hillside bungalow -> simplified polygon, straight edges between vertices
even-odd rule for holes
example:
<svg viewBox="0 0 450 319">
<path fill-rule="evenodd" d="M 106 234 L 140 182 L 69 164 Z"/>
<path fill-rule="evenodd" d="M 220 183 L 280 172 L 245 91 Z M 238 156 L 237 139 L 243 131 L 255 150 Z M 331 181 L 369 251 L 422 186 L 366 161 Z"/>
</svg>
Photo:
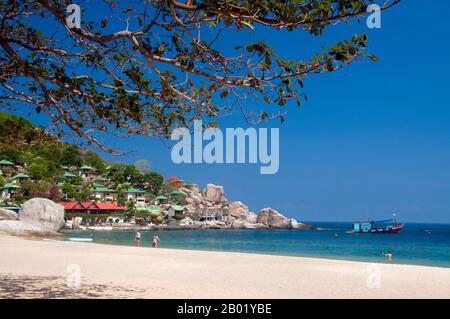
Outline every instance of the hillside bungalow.
<svg viewBox="0 0 450 319">
<path fill-rule="evenodd" d="M 139 207 L 135 210 L 140 213 L 148 213 L 149 215 L 149 219 L 153 222 L 159 222 L 163 221 L 163 217 L 161 213 L 161 209 L 159 207 L 155 206 L 150 206 L 152 207 Z"/>
<path fill-rule="evenodd" d="M 15 185 L 19 183 L 30 179 L 30 176 L 25 173 L 19 173 L 12 177 L 11 179 Z"/>
<path fill-rule="evenodd" d="M 168 198 L 166 196 L 162 195 L 158 195 L 155 199 L 154 197 L 154 204 L 157 205 L 164 204 L 168 202 Z"/>
<path fill-rule="evenodd" d="M 101 176 L 96 176 L 98 177 L 94 178 L 94 182 L 101 185 L 105 185 L 109 182 L 108 178 Z"/>
<path fill-rule="evenodd" d="M 92 192 L 93 197 L 97 200 L 103 201 L 107 201 L 111 202 L 114 201 L 116 196 L 115 195 L 117 191 L 113 189 L 108 188 L 101 185 L 96 185 Z"/>
<path fill-rule="evenodd" d="M 0 169 L 5 170 L 9 169 L 13 169 L 15 168 L 15 164 L 13 162 L 3 159 L 4 160 L 0 160 Z"/>
<path fill-rule="evenodd" d="M 141 189 L 134 188 L 130 188 L 122 192 L 125 194 L 126 201 L 132 201 L 138 206 L 145 206 L 146 203 L 148 199 L 146 195 L 146 191 Z"/>
<path fill-rule="evenodd" d="M 83 178 L 88 178 L 96 176 L 96 169 L 92 167 L 87 165 L 83 165 L 79 170 L 79 176 L 81 176 Z"/>
<path fill-rule="evenodd" d="M 174 190 L 168 193 L 169 198 L 172 197 L 182 196 L 186 197 L 187 195 L 186 193 L 177 189 Z"/>
<path fill-rule="evenodd" d="M 1 189 L 1 194 L 2 198 L 10 198 L 12 194 L 18 193 L 17 192 L 19 188 L 20 190 L 20 186 L 16 184 L 12 183 L 6 183 Z"/>
<path fill-rule="evenodd" d="M 106 203 L 98 202 L 60 202 L 59 204 L 63 206 L 66 213 L 95 214 L 118 214 L 125 213 L 125 208 L 122 206 L 114 202 L 104 202 Z"/>
<path fill-rule="evenodd" d="M 19 213 L 20 207 L 18 205 L 14 204 L 9 204 L 4 201 L 5 200 L 0 199 L 0 208 L 5 209 L 11 210 L 15 212 L 17 214 Z"/>
<path fill-rule="evenodd" d="M 185 211 L 185 207 L 180 205 L 171 205 L 168 210 L 167 212 L 167 216 L 170 218 L 181 219 L 183 216 Z"/>
<path fill-rule="evenodd" d="M 60 182 L 55 185 L 59 188 L 59 192 L 62 196 L 62 198 L 67 199 L 68 199 L 68 194 L 65 192 L 64 192 L 63 188 L 66 183 L 64 182 Z"/>
<path fill-rule="evenodd" d="M 58 181 L 63 182 L 70 182 L 74 180 L 74 179 L 78 177 L 78 176 L 70 172 L 66 171 L 65 173 L 57 178 Z"/>
</svg>

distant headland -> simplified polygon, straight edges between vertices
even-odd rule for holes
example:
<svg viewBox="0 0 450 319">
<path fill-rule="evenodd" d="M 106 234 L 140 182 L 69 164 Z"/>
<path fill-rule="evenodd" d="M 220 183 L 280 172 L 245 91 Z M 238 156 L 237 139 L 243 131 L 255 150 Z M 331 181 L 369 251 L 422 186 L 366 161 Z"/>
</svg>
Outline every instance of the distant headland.
<svg viewBox="0 0 450 319">
<path fill-rule="evenodd" d="M 161 174 L 150 170 L 148 161 L 142 160 L 132 165 L 120 162 L 108 163 L 98 154 L 91 150 L 82 150 L 73 144 L 62 141 L 43 129 L 34 126 L 24 118 L 6 113 L 0 113 L 0 231 L 18 234 L 58 231 L 62 227 L 72 229 L 228 229 L 310 229 L 314 227 L 286 217 L 274 209 L 265 208 L 256 213 L 251 212 L 247 205 L 239 201 L 230 201 L 226 198 L 223 186 L 208 184 L 202 191 L 198 185 L 176 177 L 168 177 L 165 181 Z M 31 222 L 35 227 L 30 226 L 30 219 L 21 224 L 16 221 L 30 215 L 28 211 L 36 211 L 40 209 L 48 212 Z M 52 226 L 42 228 L 41 223 Z"/>
</svg>

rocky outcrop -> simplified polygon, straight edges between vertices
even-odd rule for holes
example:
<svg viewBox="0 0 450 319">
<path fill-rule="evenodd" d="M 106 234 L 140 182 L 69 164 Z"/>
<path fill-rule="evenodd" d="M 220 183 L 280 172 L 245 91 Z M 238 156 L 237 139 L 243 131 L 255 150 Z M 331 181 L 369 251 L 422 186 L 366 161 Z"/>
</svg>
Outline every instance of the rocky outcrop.
<svg viewBox="0 0 450 319">
<path fill-rule="evenodd" d="M 223 187 L 212 184 L 208 184 L 205 189 L 201 192 L 197 185 L 194 184 L 188 187 L 182 187 L 180 190 L 187 194 L 186 201 L 186 209 L 190 216 L 194 219 L 202 221 L 211 220 L 223 220 L 223 217 L 228 208 L 228 202 L 224 195 L 224 191 Z"/>
<path fill-rule="evenodd" d="M 290 220 L 275 210 L 271 208 L 264 208 L 258 213 L 256 221 L 271 228 L 290 228 Z"/>
<path fill-rule="evenodd" d="M 251 223 L 256 223 L 257 221 L 257 214 L 253 213 L 254 212 L 249 212 L 248 214 L 247 221 Z"/>
<path fill-rule="evenodd" d="M 237 219 L 246 221 L 248 219 L 249 215 L 249 211 L 248 207 L 241 202 L 240 201 L 230 202 L 228 210 L 229 210 L 229 216 L 230 216 Z"/>
<path fill-rule="evenodd" d="M 64 207 L 50 200 L 42 198 L 33 198 L 23 204 L 19 212 L 19 220 L 4 220 L 0 221 L 0 232 L 4 232 L 13 235 L 25 236 L 29 235 L 52 236 L 57 236 L 64 223 Z"/>
<path fill-rule="evenodd" d="M 289 228 L 294 229 L 300 229 L 303 224 L 298 222 L 297 220 L 293 219 L 289 219 Z"/>
<path fill-rule="evenodd" d="M 180 190 L 187 194 L 186 201 L 186 210 L 192 221 L 184 221 L 179 225 L 184 227 L 189 226 L 196 228 L 221 228 L 244 229 L 265 229 L 272 228 L 309 229 L 306 225 L 298 222 L 294 219 L 288 219 L 280 213 L 275 210 L 270 208 L 266 208 L 262 210 L 257 214 L 250 212 L 248 206 L 239 201 L 230 202 L 226 199 L 223 186 L 208 184 L 202 192 L 197 185 L 193 184 L 188 187 L 181 187 Z"/>
<path fill-rule="evenodd" d="M 194 225 L 194 221 L 189 217 L 185 217 L 185 218 L 179 221 L 179 225 L 183 226 L 187 226 Z"/>
<path fill-rule="evenodd" d="M 255 223 L 247 221 L 239 220 L 234 220 L 231 224 L 230 228 L 235 229 L 268 229 L 269 227 L 260 223 Z"/>
<path fill-rule="evenodd" d="M 186 210 L 188 214 L 188 215 L 193 216 L 195 214 L 196 210 L 195 206 L 192 204 L 189 204 L 185 205 Z"/>
<path fill-rule="evenodd" d="M 240 220 L 235 220 L 231 223 L 230 227 L 233 229 L 242 229 L 246 228 L 246 226 L 247 222 Z"/>
<path fill-rule="evenodd" d="M 0 208 L 0 221 L 5 220 L 17 220 L 17 213 L 13 211 L 8 209 Z"/>
<path fill-rule="evenodd" d="M 214 203 L 223 202 L 224 200 L 224 190 L 223 186 L 219 186 L 212 184 L 207 184 L 207 185 L 203 192 L 203 195 L 207 201 L 214 202 Z"/>
<path fill-rule="evenodd" d="M 290 219 L 290 223 L 289 228 L 293 229 L 306 230 L 317 230 L 317 227 L 313 226 L 313 225 L 301 223 L 294 219 Z"/>
</svg>

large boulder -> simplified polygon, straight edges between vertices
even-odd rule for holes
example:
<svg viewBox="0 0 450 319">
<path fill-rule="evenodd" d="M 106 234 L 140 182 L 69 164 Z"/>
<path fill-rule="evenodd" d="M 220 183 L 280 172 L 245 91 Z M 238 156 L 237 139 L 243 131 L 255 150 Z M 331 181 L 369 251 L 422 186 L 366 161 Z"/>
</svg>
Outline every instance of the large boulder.
<svg viewBox="0 0 450 319">
<path fill-rule="evenodd" d="M 290 223 L 289 228 L 293 229 L 304 230 L 316 230 L 317 228 L 315 226 L 308 224 L 301 223 L 294 219 L 290 219 Z"/>
<path fill-rule="evenodd" d="M 179 221 L 179 225 L 181 226 L 185 226 L 192 225 L 194 224 L 193 220 L 189 217 L 187 217 L 183 218 L 183 219 Z"/>
<path fill-rule="evenodd" d="M 2 220 L 0 223 L 0 233 L 5 233 L 9 235 L 20 236 L 52 236 L 50 237 L 62 236 L 60 233 L 46 229 L 44 229 L 38 225 L 32 224 L 18 220 Z"/>
<path fill-rule="evenodd" d="M 224 190 L 223 186 L 220 186 L 212 184 L 207 184 L 207 185 L 203 192 L 203 197 L 207 200 L 213 202 L 220 202 L 224 201 Z"/>
<path fill-rule="evenodd" d="M 271 208 L 263 208 L 258 214 L 256 222 L 267 226 L 271 228 L 289 228 L 290 226 L 290 220 L 284 216 L 282 214 Z"/>
<path fill-rule="evenodd" d="M 247 221 L 251 223 L 256 223 L 257 219 L 257 214 L 253 213 L 254 212 L 249 212 L 248 214 Z"/>
<path fill-rule="evenodd" d="M 192 193 L 188 193 L 188 195 L 185 200 L 188 204 L 197 205 L 201 203 L 202 202 L 201 193 L 196 193 L 190 192 Z"/>
<path fill-rule="evenodd" d="M 268 229 L 271 228 L 265 225 L 260 223 L 247 223 L 245 226 L 246 229 Z"/>
<path fill-rule="evenodd" d="M 19 214 L 19 220 L 25 223 L 33 225 L 45 231 L 52 231 L 57 232 L 63 227 L 64 223 L 64 208 L 63 206 L 48 199 L 42 198 L 34 198 L 25 202 L 20 209 Z"/>
<path fill-rule="evenodd" d="M 202 223 L 200 228 L 213 229 L 219 229 L 226 228 L 226 223 L 222 221 L 212 220 L 208 220 Z"/>
<path fill-rule="evenodd" d="M 196 213 L 196 209 L 194 205 L 190 204 L 186 204 L 188 205 L 185 205 L 186 212 L 191 215 L 194 215 Z"/>
<path fill-rule="evenodd" d="M 188 189 L 195 193 L 200 193 L 200 189 L 198 185 L 197 184 L 193 184 L 186 189 Z"/>
<path fill-rule="evenodd" d="M 233 221 L 230 226 L 233 229 L 267 229 L 270 228 L 266 225 L 259 223 L 254 223 L 237 219 Z"/>
<path fill-rule="evenodd" d="M 298 221 L 294 219 L 290 219 L 289 222 L 289 228 L 294 229 L 300 229 L 302 224 L 298 222 Z"/>
<path fill-rule="evenodd" d="M 13 211 L 8 209 L 0 208 L 0 221 L 3 220 L 17 220 L 17 213 Z"/>
<path fill-rule="evenodd" d="M 234 201 L 236 202 L 231 202 L 229 205 L 229 214 L 230 216 L 240 220 L 247 220 L 247 219 L 249 215 L 249 211 L 248 207 L 241 202 L 239 201 Z"/>
<path fill-rule="evenodd" d="M 231 223 L 230 227 L 233 229 L 242 229 L 246 228 L 246 224 L 248 224 L 244 221 L 240 220 L 235 220 Z"/>
</svg>

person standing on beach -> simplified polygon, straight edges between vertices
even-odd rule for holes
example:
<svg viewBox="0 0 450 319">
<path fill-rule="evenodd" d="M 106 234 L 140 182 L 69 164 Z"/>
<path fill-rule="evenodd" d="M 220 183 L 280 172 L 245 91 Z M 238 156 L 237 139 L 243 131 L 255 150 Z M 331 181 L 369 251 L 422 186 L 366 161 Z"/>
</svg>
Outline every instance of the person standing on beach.
<svg viewBox="0 0 450 319">
<path fill-rule="evenodd" d="M 135 235 L 135 237 L 136 247 L 140 247 L 141 245 L 141 235 L 139 231 L 137 231 Z"/>
<path fill-rule="evenodd" d="M 156 234 L 153 238 L 153 246 L 154 248 L 158 248 L 158 244 L 160 240 L 158 236 Z"/>
</svg>

